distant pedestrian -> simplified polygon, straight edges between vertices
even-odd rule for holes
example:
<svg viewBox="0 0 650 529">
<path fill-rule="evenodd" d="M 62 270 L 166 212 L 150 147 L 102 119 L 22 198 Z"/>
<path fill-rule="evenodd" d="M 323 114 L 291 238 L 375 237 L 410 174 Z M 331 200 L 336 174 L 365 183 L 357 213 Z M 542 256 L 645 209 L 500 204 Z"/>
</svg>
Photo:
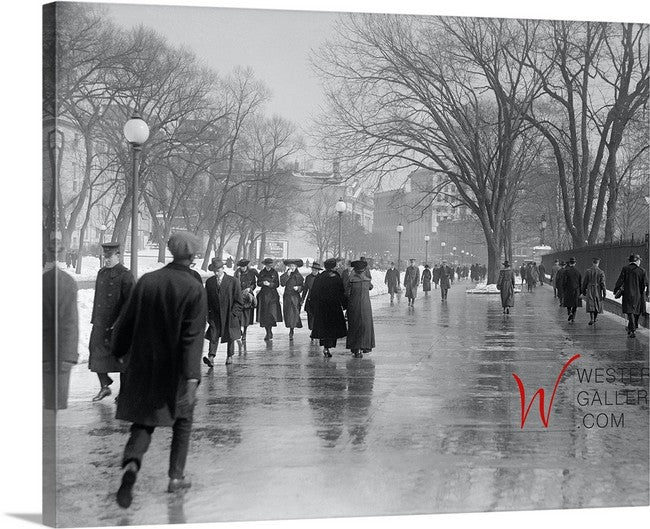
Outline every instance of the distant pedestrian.
<svg viewBox="0 0 650 529">
<path fill-rule="evenodd" d="M 554 298 L 558 298 L 558 291 L 555 280 L 557 273 L 561 268 L 560 264 L 558 259 L 555 259 L 550 274 L 550 280 L 549 278 L 550 283 L 553 287 L 554 294 Z"/>
<path fill-rule="evenodd" d="M 371 281 L 365 273 L 367 263 L 359 260 L 351 263 L 353 270 L 350 275 L 346 290 L 346 296 L 348 300 L 347 316 L 348 320 L 348 331 L 346 343 L 346 348 L 351 350 L 355 357 L 361 358 L 364 353 L 369 353 L 375 346 L 375 340 L 372 310 L 369 293 L 373 286 Z"/>
<path fill-rule="evenodd" d="M 303 261 L 299 259 L 292 260 L 284 260 L 284 264 L 288 267 L 280 278 L 280 285 L 284 287 L 283 300 L 283 314 L 285 326 L 289 329 L 289 339 L 291 343 L 294 339 L 294 328 L 302 328 L 302 322 L 300 317 L 301 305 L 301 293 L 304 283 L 304 279 L 298 269 L 304 265 Z"/>
<path fill-rule="evenodd" d="M 263 340 L 268 341 L 273 340 L 272 328 L 277 326 L 277 322 L 282 322 L 282 312 L 279 297 L 277 290 L 280 285 L 279 276 L 276 270 L 272 268 L 274 260 L 270 258 L 265 258 L 262 262 L 264 268 L 258 273 L 258 284 L 260 290 L 257 296 L 257 322 L 267 331 Z"/>
<path fill-rule="evenodd" d="M 592 267 L 588 269 L 585 273 L 582 284 L 582 293 L 585 299 L 586 309 L 590 316 L 589 325 L 595 325 L 598 314 L 603 312 L 603 301 L 606 296 L 606 289 L 605 274 L 599 267 L 600 258 L 592 258 Z"/>
<path fill-rule="evenodd" d="M 567 309 L 568 321 L 572 323 L 575 321 L 575 316 L 577 307 L 581 307 L 582 303 L 580 295 L 582 287 L 582 278 L 580 273 L 576 267 L 576 259 L 572 256 L 568 262 L 568 266 L 565 270 L 562 278 L 563 284 L 562 290 L 563 294 L 564 305 Z"/>
<path fill-rule="evenodd" d="M 308 325 L 309 331 L 313 330 L 313 311 L 311 299 L 311 289 L 315 280 L 318 276 L 322 269 L 321 265 L 315 261 L 311 265 L 311 272 L 305 279 L 301 295 L 302 304 L 307 314 Z M 312 343 L 313 339 L 311 339 Z"/>
<path fill-rule="evenodd" d="M 406 269 L 404 276 L 405 297 L 407 297 L 409 306 L 414 306 L 414 302 L 417 296 L 417 289 L 420 282 L 420 273 L 419 269 L 415 264 L 415 259 L 411 258 L 409 261 L 409 265 Z"/>
<path fill-rule="evenodd" d="M 241 259 L 237 264 L 238 267 L 234 275 L 235 279 L 239 280 L 242 299 L 242 311 L 240 319 L 240 323 L 242 327 L 241 336 L 241 344 L 246 345 L 247 329 L 254 321 L 254 312 L 257 302 L 255 295 L 255 290 L 257 286 L 258 274 L 256 270 L 250 267 L 250 261 L 247 259 Z"/>
<path fill-rule="evenodd" d="M 67 409 L 71 368 L 78 362 L 78 337 L 79 333 L 77 297 L 78 290 L 76 281 L 66 272 L 57 266 L 57 257 L 63 250 L 60 239 L 51 238 L 45 250 L 45 263 L 42 276 L 42 339 L 43 375 L 43 405 L 46 410 Z"/>
<path fill-rule="evenodd" d="M 563 280 L 564 275 L 566 270 L 566 264 L 563 260 L 559 264 L 559 268 L 555 275 L 555 280 L 554 285 L 557 292 L 557 297 L 559 300 L 559 306 L 564 308 Z"/>
<path fill-rule="evenodd" d="M 443 260 L 440 270 L 440 278 L 441 300 L 446 302 L 447 298 L 448 291 L 451 287 L 452 280 L 451 282 L 450 276 L 453 275 L 451 268 L 446 265 L 446 261 Z"/>
<path fill-rule="evenodd" d="M 428 296 L 428 294 L 431 290 L 432 273 L 430 269 L 429 264 L 425 264 L 424 269 L 422 273 L 422 282 L 423 292 L 425 292 L 425 296 Z"/>
<path fill-rule="evenodd" d="M 503 264 L 504 269 L 500 270 L 499 277 L 496 284 L 497 289 L 500 291 L 501 302 L 504 314 L 510 314 L 509 308 L 514 306 L 514 298 L 515 276 L 514 272 L 510 266 L 509 260 L 505 260 Z"/>
<path fill-rule="evenodd" d="M 538 273 L 540 285 L 543 285 L 545 280 L 546 270 L 542 262 L 538 267 Z"/>
<path fill-rule="evenodd" d="M 226 364 L 231 364 L 234 353 L 234 343 L 241 338 L 241 325 L 240 320 L 242 312 L 242 300 L 241 289 L 239 281 L 225 273 L 223 260 L 213 258 L 207 269 L 215 274 L 206 280 L 205 287 L 208 307 L 207 320 L 209 326 L 205 334 L 205 339 L 209 341 L 209 351 L 207 357 L 203 357 L 203 361 L 209 368 L 213 368 L 219 342 L 227 344 Z"/>
<path fill-rule="evenodd" d="M 190 264 L 198 250 L 200 242 L 197 237 L 188 232 L 176 232 L 169 238 L 168 247 L 173 257 L 173 262 L 158 270 L 143 275 L 136 284 L 130 298 L 115 327 L 112 342 L 112 353 L 119 358 L 130 357 L 124 384 L 118 395 L 117 418 L 131 422 L 130 437 L 125 447 L 122 461 L 123 475 L 116 502 L 123 508 L 129 507 L 132 501 L 132 490 L 155 428 L 159 426 L 171 426 L 173 430 L 169 468 L 168 493 L 189 488 L 191 483 L 184 473 L 189 446 L 196 392 L 200 377 L 201 356 L 207 311 L 206 292 L 190 272 Z"/>
<path fill-rule="evenodd" d="M 386 272 L 384 281 L 388 288 L 388 292 L 390 296 L 390 302 L 393 303 L 395 294 L 397 293 L 399 297 L 400 286 L 400 282 L 399 271 L 395 267 L 394 262 L 390 262 L 390 268 Z"/>
<path fill-rule="evenodd" d="M 323 347 L 323 353 L 325 357 L 332 357 L 330 349 L 336 347 L 337 339 L 345 337 L 347 333 L 346 322 L 343 312 L 348 306 L 342 279 L 336 269 L 336 260 L 332 258 L 324 261 L 325 271 L 315 277 L 311 287 L 309 297 L 311 309 L 313 313 L 313 326 L 311 338 L 319 340 L 319 345 Z"/>
<path fill-rule="evenodd" d="M 432 280 L 434 284 L 434 288 L 437 289 L 440 281 L 440 276 L 441 274 L 439 265 L 435 265 L 432 271 Z"/>
<path fill-rule="evenodd" d="M 536 266 L 534 266 L 534 263 L 528 263 L 526 270 L 526 280 L 527 288 L 528 292 L 532 292 L 536 286 L 538 278 L 538 272 Z"/>
<path fill-rule="evenodd" d="M 88 368 L 97 374 L 100 384 L 99 393 L 91 400 L 98 401 L 112 394 L 110 387 L 114 380 L 108 374 L 118 372 L 122 380 L 125 364 L 117 360 L 111 352 L 111 337 L 114 326 L 122 309 L 126 305 L 135 283 L 132 273 L 120 261 L 120 245 L 116 242 L 102 243 L 104 267 L 99 270 L 95 284 L 93 307 L 91 318 L 92 330 L 90 335 Z"/>
<path fill-rule="evenodd" d="M 648 299 L 648 278 L 644 269 L 640 267 L 641 261 L 639 254 L 633 254 L 628 257 L 629 264 L 622 269 L 614 288 L 615 297 L 622 297 L 622 312 L 626 314 L 628 318 L 627 332 L 629 337 L 634 338 L 640 316 L 646 313 L 646 302 Z"/>
<path fill-rule="evenodd" d="M 72 259 L 72 253 L 69 249 L 65 254 L 65 258 L 66 268 L 70 268 L 71 267 Z"/>
</svg>

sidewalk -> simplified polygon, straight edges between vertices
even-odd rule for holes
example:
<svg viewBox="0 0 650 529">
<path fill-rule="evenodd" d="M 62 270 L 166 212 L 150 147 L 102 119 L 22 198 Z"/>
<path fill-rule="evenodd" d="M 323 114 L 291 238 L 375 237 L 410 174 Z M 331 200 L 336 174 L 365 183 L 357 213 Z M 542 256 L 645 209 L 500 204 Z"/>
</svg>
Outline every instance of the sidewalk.
<svg viewBox="0 0 650 529">
<path fill-rule="evenodd" d="M 578 369 L 610 368 L 640 370 L 648 368 L 648 332 L 641 329 L 634 340 L 626 337 L 623 318 L 603 314 L 592 328 L 583 307 L 571 325 L 547 286 L 517 295 L 511 315 L 503 316 L 498 295 L 465 295 L 469 282 L 456 282 L 443 304 L 436 289 L 426 299 L 420 291 L 413 310 L 408 308 L 405 298 L 391 306 L 385 294 L 372 299 L 377 348 L 362 359 L 353 359 L 340 343 L 330 360 L 323 358 L 320 347 L 310 346 L 307 328 L 296 331 L 295 345 L 289 346 L 286 328 L 277 327 L 273 344 L 267 345 L 259 328 L 250 327 L 249 349 L 230 366 L 224 366 L 225 352 L 220 348 L 217 367 L 202 376 L 187 470 L 194 485 L 185 495 L 166 494 L 170 429 L 157 429 L 134 490 L 133 507 L 122 511 L 113 500 L 121 476 L 120 459 L 129 426 L 115 420 L 112 396 L 99 403 L 89 402 L 97 390 L 95 376 L 82 364 L 73 371 L 70 408 L 59 414 L 59 523 L 70 526 L 147 524 L 470 511 L 638 505 L 648 503 L 648 402 L 648 376 L 600 383 L 580 381 Z M 537 404 L 533 405 L 524 429 L 520 428 L 520 398 L 513 372 L 525 383 L 527 401 L 540 386 L 550 394 L 563 364 L 577 353 L 582 356 L 567 369 L 556 394 L 548 428 L 541 426 Z M 636 404 L 579 404 L 579 393 L 609 392 L 634 389 Z M 608 425 L 591 427 L 587 415 L 607 417 Z"/>
</svg>

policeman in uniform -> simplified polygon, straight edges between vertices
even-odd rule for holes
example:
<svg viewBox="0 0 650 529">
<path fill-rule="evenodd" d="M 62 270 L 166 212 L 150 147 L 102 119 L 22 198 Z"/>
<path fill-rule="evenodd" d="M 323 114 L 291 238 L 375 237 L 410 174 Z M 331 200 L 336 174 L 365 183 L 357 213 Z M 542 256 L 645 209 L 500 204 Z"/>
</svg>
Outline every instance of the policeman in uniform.
<svg viewBox="0 0 650 529">
<path fill-rule="evenodd" d="M 111 353 L 110 347 L 112 331 L 122 308 L 128 300 L 135 282 L 130 270 L 120 263 L 120 243 L 111 242 L 102 244 L 104 259 L 104 265 L 98 273 L 96 281 L 92 315 L 91 319 L 92 327 L 89 346 L 89 369 L 97 374 L 100 382 L 100 389 L 98 393 L 92 400 L 98 401 L 112 394 L 110 387 L 114 380 L 108 374 L 118 372 L 122 373 L 124 369 L 124 364 L 116 359 Z"/>
</svg>

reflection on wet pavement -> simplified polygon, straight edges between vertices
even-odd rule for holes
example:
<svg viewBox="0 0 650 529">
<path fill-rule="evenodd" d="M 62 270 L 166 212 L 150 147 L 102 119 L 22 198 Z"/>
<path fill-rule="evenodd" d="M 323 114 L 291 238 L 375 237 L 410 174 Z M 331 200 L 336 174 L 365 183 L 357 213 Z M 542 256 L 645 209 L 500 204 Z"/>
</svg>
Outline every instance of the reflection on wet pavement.
<svg viewBox="0 0 650 529">
<path fill-rule="evenodd" d="M 604 316 L 596 329 L 588 326 L 583 312 L 571 326 L 547 289 L 519 295 L 511 315 L 503 315 L 497 296 L 465 296 L 463 284 L 456 284 L 444 303 L 435 294 L 417 299 L 414 310 L 401 303 L 389 304 L 388 295 L 373 299 L 377 348 L 362 359 L 353 359 L 340 343 L 327 360 L 319 347 L 310 344 L 306 328 L 296 333 L 295 343 L 290 346 L 286 329 L 277 327 L 272 343 L 264 343 L 261 330 L 250 327 L 248 345 L 229 367 L 219 357 L 214 369 L 203 371 L 187 470 L 194 484 L 185 494 L 166 494 L 170 429 L 157 429 L 135 486 L 134 505 L 125 512 L 115 505 L 114 494 L 119 484 L 121 451 L 127 438 L 128 424 L 115 420 L 113 398 L 92 404 L 96 381 L 85 365 L 74 368 L 69 408 L 59 414 L 58 453 L 59 524 L 72 526 L 148 524 L 342 516 L 648 504 L 648 406 L 644 401 L 635 405 L 581 406 L 576 399 L 580 391 L 648 390 L 648 379 L 602 383 L 580 381 L 577 368 L 648 368 L 648 334 L 626 339 L 623 320 Z M 548 429 L 542 426 L 536 403 L 523 430 L 520 426 L 520 400 L 513 372 L 526 383 L 527 401 L 540 386 L 550 392 L 563 364 L 576 353 L 582 356 L 565 374 L 554 401 Z M 607 427 L 586 427 L 584 420 L 587 413 L 609 417 Z M 624 413 L 624 426 L 611 424 L 611 415 Z"/>
</svg>

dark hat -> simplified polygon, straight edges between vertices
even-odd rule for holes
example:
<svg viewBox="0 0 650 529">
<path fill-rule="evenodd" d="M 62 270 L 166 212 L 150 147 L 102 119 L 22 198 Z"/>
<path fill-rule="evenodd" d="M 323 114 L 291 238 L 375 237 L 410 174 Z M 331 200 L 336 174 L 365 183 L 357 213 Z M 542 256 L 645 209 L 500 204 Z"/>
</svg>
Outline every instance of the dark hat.
<svg viewBox="0 0 650 529">
<path fill-rule="evenodd" d="M 568 263 L 571 264 L 576 264 L 577 261 L 576 261 L 575 257 L 572 256 L 569 260 Z"/>
<path fill-rule="evenodd" d="M 639 254 L 630 254 L 629 258 L 628 259 L 629 262 L 634 262 L 640 260 L 641 260 L 641 258 Z"/>
<path fill-rule="evenodd" d="M 213 258 L 208 268 L 209 271 L 214 271 L 225 266 L 221 259 Z"/>
<path fill-rule="evenodd" d="M 508 267 L 510 266 L 510 262 L 507 260 L 506 260 L 502 263 L 504 267 Z"/>
<path fill-rule="evenodd" d="M 324 261 L 324 265 L 325 269 L 329 270 L 335 268 L 337 264 L 337 259 L 335 258 L 330 258 Z"/>
<path fill-rule="evenodd" d="M 560 266 L 565 266 L 566 264 L 566 262 L 564 261 L 560 261 Z"/>
<path fill-rule="evenodd" d="M 365 256 L 361 256 L 359 260 L 364 261 L 366 261 L 366 257 Z"/>
<path fill-rule="evenodd" d="M 594 257 L 593 259 L 592 257 L 592 262 L 595 263 L 601 262 L 599 261 L 602 260 L 598 257 Z"/>
<path fill-rule="evenodd" d="M 104 243 L 101 245 L 104 252 L 110 252 L 119 251 L 120 245 L 118 242 L 106 242 L 108 243 Z"/>
<path fill-rule="evenodd" d="M 394 266 L 395 264 L 392 260 L 390 263 L 391 266 Z"/>
<path fill-rule="evenodd" d="M 367 261 L 359 260 L 351 262 L 351 264 L 352 268 L 356 271 L 361 271 L 365 270 L 368 264 Z"/>
<path fill-rule="evenodd" d="M 274 260 L 272 258 L 268 257 L 262 261 L 262 264 L 266 265 L 273 264 L 274 262 Z"/>
<path fill-rule="evenodd" d="M 237 262 L 237 266 L 241 267 L 246 266 L 250 263 L 250 260 L 246 259 L 242 259 Z"/>
<path fill-rule="evenodd" d="M 282 262 L 286 265 L 294 264 L 299 268 L 303 267 L 304 263 L 301 259 L 286 259 Z"/>
<path fill-rule="evenodd" d="M 311 266 L 312 269 L 322 270 L 323 269 L 319 263 L 315 261 L 314 261 Z"/>
<path fill-rule="evenodd" d="M 179 231 L 173 233 L 170 237 L 167 244 L 170 251 L 175 258 L 188 258 L 194 255 L 199 251 L 200 245 L 200 239 L 195 235 L 186 231 Z"/>
<path fill-rule="evenodd" d="M 409 258 L 409 261 L 416 261 L 416 259 L 414 258 Z"/>
<path fill-rule="evenodd" d="M 554 263 L 559 263 L 559 261 L 560 260 L 556 259 L 555 258 Z"/>
<path fill-rule="evenodd" d="M 429 268 L 430 267 L 429 264 L 425 264 L 424 266 L 425 268 Z"/>
</svg>

